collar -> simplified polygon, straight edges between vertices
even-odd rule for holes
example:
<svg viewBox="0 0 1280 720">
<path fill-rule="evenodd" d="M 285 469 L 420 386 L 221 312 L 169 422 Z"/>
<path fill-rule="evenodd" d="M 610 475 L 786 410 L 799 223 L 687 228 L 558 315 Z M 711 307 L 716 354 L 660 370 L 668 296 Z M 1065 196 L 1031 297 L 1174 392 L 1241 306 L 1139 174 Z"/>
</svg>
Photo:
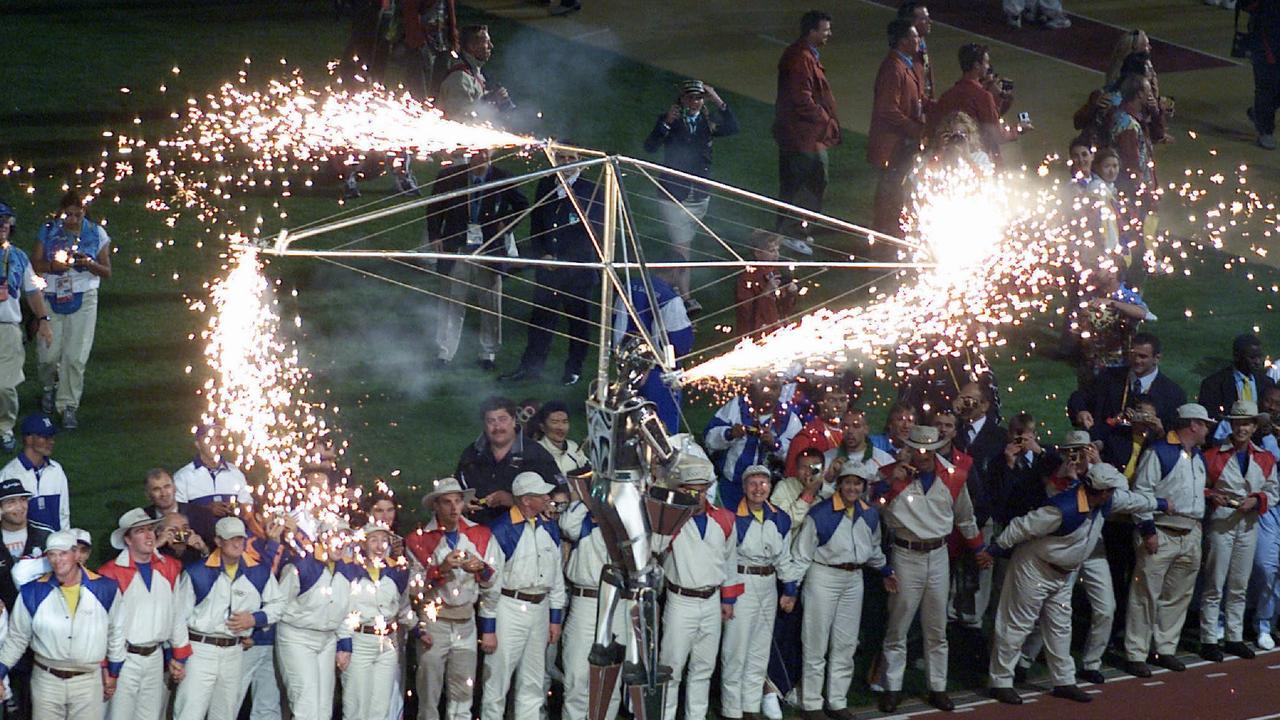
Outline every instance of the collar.
<svg viewBox="0 0 1280 720">
<path fill-rule="evenodd" d="M 1151 370 L 1147 375 L 1140 376 L 1133 372 L 1134 379 L 1142 383 L 1144 389 L 1149 389 L 1150 385 L 1158 374 L 1159 371 L 1158 366 Z"/>
<path fill-rule="evenodd" d="M 898 58 L 902 60 L 905 65 L 910 69 L 914 67 L 914 62 L 913 58 L 895 48 L 891 50 Z"/>
<path fill-rule="evenodd" d="M 805 42 L 806 47 L 816 60 L 820 60 L 820 53 L 817 47 L 807 42 Z"/>
<path fill-rule="evenodd" d="M 838 491 L 831 496 L 832 507 L 834 511 L 842 513 L 851 507 L 855 508 L 859 513 L 864 512 L 870 508 L 865 501 L 859 499 L 851 506 L 845 504 L 842 497 Z"/>
<path fill-rule="evenodd" d="M 442 533 L 449 532 L 440 526 L 437 519 L 433 517 L 421 531 L 425 533 Z M 472 525 L 463 517 L 459 517 L 457 525 L 457 532 L 462 532 Z"/>
<path fill-rule="evenodd" d="M 1082 513 L 1088 513 L 1090 510 L 1086 490 L 1083 483 L 1079 483 L 1076 494 L 1077 510 Z"/>
<path fill-rule="evenodd" d="M 47 456 L 43 458 L 43 462 L 38 466 L 31 463 L 24 452 L 18 453 L 18 458 L 23 467 L 28 470 L 42 470 L 49 466 L 49 459 Z"/>
<path fill-rule="evenodd" d="M 513 525 L 519 525 L 524 523 L 531 519 L 536 523 L 538 518 L 527 518 L 518 507 L 512 506 L 509 511 L 509 516 Z"/>
<path fill-rule="evenodd" d="M 982 429 L 984 427 L 987 420 L 987 415 L 982 415 L 981 417 L 969 423 L 971 429 L 975 437 Z"/>
<path fill-rule="evenodd" d="M 129 568 L 136 566 L 131 557 L 130 551 L 126 548 L 118 554 L 114 561 L 117 566 Z M 149 561 L 153 565 L 163 557 L 158 552 L 153 550 L 152 556 Z"/>
<path fill-rule="evenodd" d="M 90 579 L 89 573 L 84 567 L 80 567 L 80 585 L 83 586 L 87 585 Z M 50 572 L 48 577 L 51 584 L 58 587 L 62 587 L 61 583 L 58 579 L 56 573 Z"/>
<path fill-rule="evenodd" d="M 467 52 L 464 51 L 460 53 L 462 60 L 473 68 L 479 70 L 484 64 Z"/>
<path fill-rule="evenodd" d="M 1234 379 L 1238 382 L 1244 382 L 1246 383 L 1253 382 L 1254 379 L 1252 375 L 1241 371 L 1233 366 L 1232 368 Z"/>
<path fill-rule="evenodd" d="M 1218 448 L 1219 452 L 1228 453 L 1248 452 L 1251 454 L 1266 452 L 1250 440 L 1247 446 L 1244 450 L 1236 450 L 1234 445 L 1228 436 L 1226 441 L 1221 444 Z"/>
<path fill-rule="evenodd" d="M 751 515 L 751 511 L 745 498 L 740 500 L 736 513 L 736 517 L 747 517 Z M 763 504 L 761 509 L 766 519 L 772 515 L 773 506 L 767 501 Z"/>
<path fill-rule="evenodd" d="M 206 466 L 202 461 L 198 454 L 193 459 L 192 464 L 197 469 L 209 469 L 215 472 L 219 472 L 223 470 L 229 469 L 229 466 L 223 458 L 218 458 L 218 464 L 212 467 Z"/>
<path fill-rule="evenodd" d="M 247 545 L 245 551 L 239 561 L 240 568 L 253 567 L 259 564 L 258 554 L 254 549 Z M 212 553 L 206 559 L 204 564 L 208 567 L 222 569 L 224 564 L 222 558 L 220 549 L 214 549 Z"/>
</svg>

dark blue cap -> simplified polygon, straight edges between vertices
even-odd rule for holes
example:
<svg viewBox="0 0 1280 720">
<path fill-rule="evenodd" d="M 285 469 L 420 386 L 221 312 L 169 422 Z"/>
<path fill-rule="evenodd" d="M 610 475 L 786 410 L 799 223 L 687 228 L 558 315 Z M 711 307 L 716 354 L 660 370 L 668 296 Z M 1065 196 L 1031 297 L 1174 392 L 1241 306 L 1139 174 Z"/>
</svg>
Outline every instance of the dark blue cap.
<svg viewBox="0 0 1280 720">
<path fill-rule="evenodd" d="M 41 413 L 37 413 L 26 416 L 22 421 L 20 430 L 23 436 L 31 435 L 35 435 L 43 437 L 53 437 L 57 432 L 57 428 L 49 417 Z"/>
</svg>

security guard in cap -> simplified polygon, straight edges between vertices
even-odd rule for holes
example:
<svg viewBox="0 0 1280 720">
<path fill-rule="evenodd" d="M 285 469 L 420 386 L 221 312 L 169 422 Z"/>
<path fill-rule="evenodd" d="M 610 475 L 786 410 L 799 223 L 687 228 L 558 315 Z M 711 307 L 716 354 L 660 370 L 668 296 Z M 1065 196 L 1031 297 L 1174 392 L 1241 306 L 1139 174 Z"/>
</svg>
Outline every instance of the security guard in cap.
<svg viewBox="0 0 1280 720">
<path fill-rule="evenodd" d="M 38 319 L 38 335 L 46 347 L 53 342 L 49 310 L 38 285 L 30 260 L 24 251 L 12 244 L 12 237 L 16 227 L 15 213 L 9 205 L 0 201 L 0 265 L 3 269 L 3 278 L 0 282 L 0 447 L 6 454 L 15 450 L 14 428 L 19 406 L 17 388 L 25 378 L 23 370 L 25 355 L 21 325 L 22 316 L 19 298 L 25 296 L 32 311 Z"/>
</svg>

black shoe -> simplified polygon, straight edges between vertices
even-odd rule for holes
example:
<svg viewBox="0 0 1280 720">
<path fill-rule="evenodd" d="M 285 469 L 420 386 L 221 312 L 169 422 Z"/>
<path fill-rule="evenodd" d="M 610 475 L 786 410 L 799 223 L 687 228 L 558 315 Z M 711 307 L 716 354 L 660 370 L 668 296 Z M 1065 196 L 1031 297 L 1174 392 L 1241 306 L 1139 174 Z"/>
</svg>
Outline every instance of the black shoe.
<svg viewBox="0 0 1280 720">
<path fill-rule="evenodd" d="M 1022 684 L 1026 682 L 1029 668 L 1020 665 L 1016 665 L 1014 671 L 1014 680 L 1015 684 Z"/>
<path fill-rule="evenodd" d="M 1146 662 L 1138 661 L 1126 661 L 1122 668 L 1125 672 L 1136 677 L 1143 678 L 1148 678 L 1152 676 L 1152 670 Z"/>
<path fill-rule="evenodd" d="M 1012 688 L 1003 687 L 1001 688 L 992 688 L 990 691 L 990 696 L 999 702 L 1012 705 L 1019 705 L 1023 704 L 1023 700 L 1018 692 Z"/>
<path fill-rule="evenodd" d="M 1243 659 L 1254 659 L 1256 656 L 1254 651 L 1241 641 L 1228 641 L 1221 646 L 1225 652 Z"/>
<path fill-rule="evenodd" d="M 1055 697 L 1071 700 L 1080 703 L 1086 703 L 1091 702 L 1092 698 L 1090 695 L 1075 685 L 1066 685 L 1062 686 L 1055 686 L 1050 693 Z"/>
<path fill-rule="evenodd" d="M 1185 664 L 1173 654 L 1166 655 L 1157 653 L 1153 655 L 1152 663 L 1156 665 L 1174 672 L 1183 672 L 1186 668 Z"/>
<path fill-rule="evenodd" d="M 938 710 L 945 712 L 949 712 L 953 711 L 955 707 L 954 703 L 951 699 L 945 692 L 935 691 L 931 691 L 926 698 L 927 702 Z"/>
<path fill-rule="evenodd" d="M 898 707 L 900 700 L 900 692 L 894 691 L 884 691 L 880 696 L 878 703 L 879 710 L 884 713 L 893 713 Z"/>
<path fill-rule="evenodd" d="M 1201 645 L 1199 654 L 1202 658 L 1211 662 L 1223 662 L 1225 658 L 1222 649 L 1215 643 L 1205 643 Z"/>
<path fill-rule="evenodd" d="M 580 373 L 572 372 L 566 372 L 562 375 L 561 382 L 562 386 L 572 386 L 577 384 L 581 377 Z"/>
<path fill-rule="evenodd" d="M 482 371 L 489 372 L 493 371 L 496 367 L 493 359 L 486 359 L 488 358 L 478 360 L 477 365 Z"/>
<path fill-rule="evenodd" d="M 512 372 L 501 375 L 497 378 L 501 381 L 513 382 L 536 381 L 540 379 L 540 373 L 528 370 L 524 368 L 519 368 Z"/>
<path fill-rule="evenodd" d="M 1082 669 L 1077 672 L 1077 678 L 1091 684 L 1105 684 L 1106 680 L 1105 676 L 1100 670 L 1094 669 Z"/>
</svg>

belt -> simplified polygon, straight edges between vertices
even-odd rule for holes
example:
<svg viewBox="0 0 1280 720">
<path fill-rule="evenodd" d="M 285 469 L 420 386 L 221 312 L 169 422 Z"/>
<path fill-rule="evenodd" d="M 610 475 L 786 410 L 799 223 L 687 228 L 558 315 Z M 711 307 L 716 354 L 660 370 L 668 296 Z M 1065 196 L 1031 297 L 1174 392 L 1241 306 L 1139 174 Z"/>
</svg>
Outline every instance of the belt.
<svg viewBox="0 0 1280 720">
<path fill-rule="evenodd" d="M 230 647 L 240 644 L 240 638 L 226 638 L 213 636 L 209 636 L 194 632 L 189 632 L 189 639 L 193 641 L 220 647 Z"/>
<path fill-rule="evenodd" d="M 913 541 L 895 537 L 893 543 L 895 546 L 919 552 L 927 552 L 932 551 L 941 547 L 945 544 L 945 538 L 940 538 L 931 540 L 917 541 Z"/>
<path fill-rule="evenodd" d="M 541 603 L 547 597 L 547 593 L 524 593 L 512 590 L 502 589 L 501 594 L 519 601 L 535 604 Z"/>
<path fill-rule="evenodd" d="M 452 618 L 441 616 L 437 616 L 435 619 L 436 622 L 444 622 L 452 624 L 467 624 L 476 622 L 474 616 L 465 618 Z"/>
<path fill-rule="evenodd" d="M 863 564 L 853 563 L 841 563 L 831 564 L 818 562 L 817 564 L 827 567 L 845 571 L 849 571 L 851 572 L 859 570 L 863 567 Z"/>
<path fill-rule="evenodd" d="M 747 575 L 770 576 L 775 573 L 775 568 L 771 566 L 745 566 L 739 565 L 737 568 L 738 573 Z"/>
<path fill-rule="evenodd" d="M 1185 536 L 1191 532 L 1192 528 L 1183 528 L 1164 526 L 1157 526 L 1158 529 L 1170 535 L 1177 536 Z"/>
<path fill-rule="evenodd" d="M 574 586 L 570 591 L 571 596 L 595 599 L 599 598 L 599 589 Z M 633 600 L 637 597 L 634 592 L 619 591 L 619 599 Z"/>
<path fill-rule="evenodd" d="M 357 628 L 358 633 L 373 635 L 386 636 L 394 634 L 398 628 L 395 623 L 383 626 L 371 625 L 363 625 Z"/>
<path fill-rule="evenodd" d="M 126 648 L 128 653 L 144 656 L 148 656 L 152 654 L 160 647 L 159 643 L 148 645 L 135 645 L 128 642 Z"/>
<path fill-rule="evenodd" d="M 671 592 L 677 595 L 702 599 L 710 598 L 716 595 L 719 589 L 715 587 L 703 590 L 685 588 L 672 584 L 668 584 L 667 589 Z"/>
<path fill-rule="evenodd" d="M 34 661 L 35 666 L 46 671 L 56 677 L 62 679 L 68 679 L 80 676 L 86 675 L 94 671 L 76 671 L 62 670 L 49 667 L 38 660 Z"/>
</svg>

